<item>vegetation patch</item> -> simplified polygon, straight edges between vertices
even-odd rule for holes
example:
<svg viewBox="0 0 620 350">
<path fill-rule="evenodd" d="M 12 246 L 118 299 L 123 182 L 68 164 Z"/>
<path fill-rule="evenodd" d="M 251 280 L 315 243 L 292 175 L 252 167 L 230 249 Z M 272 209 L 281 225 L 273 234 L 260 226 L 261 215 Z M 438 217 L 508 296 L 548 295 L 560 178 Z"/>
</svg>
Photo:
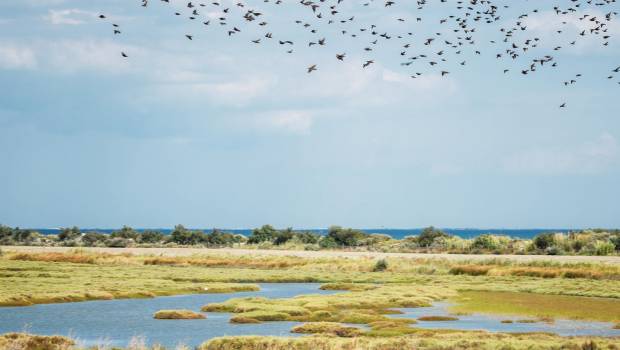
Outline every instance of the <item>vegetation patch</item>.
<svg viewBox="0 0 620 350">
<path fill-rule="evenodd" d="M 249 257 L 227 256 L 221 257 L 157 257 L 145 259 L 143 263 L 147 265 L 187 266 L 218 267 L 233 267 L 244 268 L 267 269 L 283 269 L 301 266 L 307 264 L 307 260 L 301 258 L 289 257 Z"/>
<path fill-rule="evenodd" d="M 329 322 L 313 322 L 311 323 L 307 323 L 292 328 L 291 332 L 295 333 L 312 334 L 329 334 L 334 335 L 340 337 L 353 337 L 361 335 L 364 332 L 360 329 L 355 327 L 345 326 L 339 323 Z"/>
<path fill-rule="evenodd" d="M 408 286 L 387 284 L 375 286 L 371 289 L 365 288 L 354 288 L 348 284 L 339 287 L 351 287 L 354 291 L 333 295 L 304 295 L 287 299 L 271 299 L 260 297 L 237 298 L 228 300 L 222 303 L 214 303 L 203 306 L 202 311 L 209 312 L 230 312 L 236 314 L 231 318 L 230 323 L 241 323 L 247 320 L 266 321 L 288 321 L 309 322 L 306 327 L 314 329 L 328 328 L 338 324 L 346 323 L 353 324 L 368 324 L 372 329 L 369 335 L 374 336 L 388 336 L 407 334 L 411 331 L 410 325 L 416 320 L 394 320 L 384 315 L 394 313 L 393 308 L 428 306 L 434 301 L 454 295 L 452 291 L 446 289 L 420 286 Z M 357 328 L 356 331 L 342 330 L 338 336 L 351 336 L 359 334 Z"/>
<path fill-rule="evenodd" d="M 72 348 L 75 344 L 74 340 L 60 336 L 41 336 L 22 333 L 8 333 L 0 336 L 0 349 L 21 350 L 67 350 Z"/>
<path fill-rule="evenodd" d="M 522 350 L 529 350 L 533 349 L 542 350 L 572 349 L 579 350 L 601 349 L 618 350 L 617 339 L 595 338 L 582 338 L 578 337 L 566 338 L 542 333 L 532 334 L 505 334 L 500 333 L 427 330 L 417 330 L 407 335 L 384 337 L 363 336 L 352 338 L 318 336 L 294 338 L 264 337 L 247 336 L 243 337 L 225 337 L 212 339 L 199 346 L 198 350 L 254 350 L 258 349 L 267 350 L 310 350 L 319 349 L 342 350 L 362 350 L 412 349 L 431 350 L 443 349 L 474 350 L 495 350 L 499 349 Z"/>
<path fill-rule="evenodd" d="M 380 286 L 374 284 L 352 283 L 328 283 L 320 286 L 320 290 L 329 290 L 352 291 L 363 291 L 375 289 Z"/>
<path fill-rule="evenodd" d="M 433 322 L 438 321 L 457 321 L 458 319 L 457 317 L 449 316 L 422 316 L 417 318 L 418 321 L 425 321 L 429 322 L 429 321 Z"/>
<path fill-rule="evenodd" d="M 561 295 L 549 295 L 529 293 L 511 292 L 467 291 L 460 293 L 459 297 L 455 299 L 457 303 L 450 311 L 465 312 L 476 312 L 509 315 L 516 315 L 536 317 L 543 320 L 552 320 L 553 317 L 558 318 L 614 322 L 620 321 L 620 299 L 582 297 Z"/>
<path fill-rule="evenodd" d="M 96 260 L 95 256 L 91 255 L 74 253 L 62 253 L 50 252 L 48 253 L 17 253 L 10 256 L 9 259 L 14 260 L 33 261 L 56 262 L 62 262 L 84 264 L 96 264 Z"/>
<path fill-rule="evenodd" d="M 190 310 L 160 310 L 155 313 L 153 317 L 156 319 L 168 320 L 173 319 L 206 319 L 206 316 L 202 314 L 194 312 Z"/>
<path fill-rule="evenodd" d="M 230 319 L 230 323 L 243 324 L 255 324 L 262 323 L 261 321 L 254 318 L 251 318 L 243 316 L 234 316 Z"/>
</svg>

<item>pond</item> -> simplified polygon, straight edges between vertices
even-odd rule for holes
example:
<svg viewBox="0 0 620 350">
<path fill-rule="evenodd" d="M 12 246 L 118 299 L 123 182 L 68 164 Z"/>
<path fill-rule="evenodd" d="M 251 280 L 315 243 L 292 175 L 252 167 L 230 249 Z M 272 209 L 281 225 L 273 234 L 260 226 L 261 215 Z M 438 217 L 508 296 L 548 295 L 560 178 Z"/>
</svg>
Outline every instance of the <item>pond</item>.
<svg viewBox="0 0 620 350">
<path fill-rule="evenodd" d="M 160 344 L 172 349 L 179 344 L 194 347 L 211 338 L 222 336 L 252 335 L 275 336 L 300 336 L 289 331 L 300 322 L 267 322 L 260 324 L 229 324 L 230 313 L 207 313 L 207 319 L 191 320 L 155 320 L 152 315 L 157 311 L 165 309 L 186 309 L 197 311 L 205 304 L 219 302 L 238 297 L 259 296 L 271 298 L 290 298 L 298 295 L 317 294 L 333 294 L 339 292 L 319 290 L 320 284 L 304 283 L 283 283 L 279 284 L 260 284 L 261 291 L 236 293 L 183 295 L 148 299 L 130 299 L 37 305 L 25 307 L 10 307 L 0 308 L 0 334 L 10 332 L 25 332 L 44 335 L 63 335 L 75 338 L 83 347 L 99 344 L 124 347 L 135 337 L 143 337 L 147 344 Z M 613 323 L 565 320 L 556 320 L 552 323 L 539 322 L 533 323 L 515 322 L 523 318 L 474 313 L 458 317 L 457 321 L 420 321 L 413 327 L 436 329 L 483 330 L 494 332 L 550 332 L 565 336 L 620 336 L 620 330 L 613 329 Z M 404 313 L 390 316 L 416 319 L 422 316 L 450 316 L 450 303 L 439 302 L 430 307 L 398 309 Z M 508 319 L 514 323 L 501 323 Z"/>
<path fill-rule="evenodd" d="M 404 313 L 391 315 L 390 317 L 415 319 L 426 316 L 452 316 L 459 319 L 452 321 L 420 321 L 412 326 L 417 328 L 436 329 L 479 330 L 494 332 L 519 333 L 528 332 L 548 332 L 563 336 L 603 336 L 607 337 L 620 336 L 620 329 L 613 329 L 614 324 L 606 322 L 583 321 L 562 319 L 557 319 L 550 322 L 545 322 L 534 318 L 511 316 L 494 315 L 475 313 L 464 315 L 455 315 L 450 312 L 451 303 L 445 302 L 437 302 L 430 307 L 408 308 L 395 309 Z M 532 323 L 527 323 L 522 320 L 537 321 Z M 508 320 L 513 323 L 502 323 Z"/>
<path fill-rule="evenodd" d="M 288 298 L 304 294 L 333 294 L 338 292 L 319 290 L 320 284 L 306 283 L 285 283 L 283 284 L 260 284 L 261 291 L 253 292 L 185 295 L 144 299 L 126 299 L 56 304 L 47 304 L 22 307 L 8 307 L 0 308 L 0 333 L 27 331 L 34 334 L 70 336 L 86 346 L 98 344 L 113 346 L 125 346 L 135 337 L 144 337 L 148 344 L 160 344 L 173 349 L 178 343 L 194 347 L 211 338 L 222 336 L 246 335 L 297 336 L 289 331 L 299 322 L 268 322 L 260 324 L 229 324 L 231 315 L 227 313 L 206 313 L 207 318 L 198 320 L 157 320 L 152 317 L 155 312 L 164 309 L 186 309 L 197 311 L 205 304 L 224 301 L 231 298 L 257 296 L 272 298 Z"/>
</svg>

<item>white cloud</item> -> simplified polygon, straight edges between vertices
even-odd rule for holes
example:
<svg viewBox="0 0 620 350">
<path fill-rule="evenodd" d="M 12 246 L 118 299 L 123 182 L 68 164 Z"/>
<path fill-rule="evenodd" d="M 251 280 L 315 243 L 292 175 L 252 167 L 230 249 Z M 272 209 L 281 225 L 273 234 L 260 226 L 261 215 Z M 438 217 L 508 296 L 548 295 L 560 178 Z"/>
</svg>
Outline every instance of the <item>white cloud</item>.
<svg viewBox="0 0 620 350">
<path fill-rule="evenodd" d="M 505 170 L 511 173 L 542 175 L 587 174 L 596 174 L 604 172 L 611 166 L 620 160 L 620 147 L 617 140 L 611 134 L 605 133 L 598 138 L 592 141 L 588 141 L 578 145 L 571 149 L 563 149 L 559 148 L 547 149 L 542 148 L 529 150 L 512 155 L 506 158 L 503 162 L 503 166 Z"/>
<path fill-rule="evenodd" d="M 608 48 L 602 45 L 603 40 L 602 35 L 610 35 L 612 36 L 620 34 L 620 24 L 614 20 L 608 21 L 604 20 L 605 14 L 598 10 L 583 10 L 564 14 L 557 14 L 553 11 L 545 11 L 535 14 L 531 14 L 523 20 L 523 25 L 527 27 L 527 33 L 541 38 L 540 47 L 551 48 L 558 46 L 563 47 L 567 52 L 577 54 L 592 54 L 592 50 L 605 50 Z M 589 21 L 593 17 L 598 18 L 600 22 L 604 23 L 607 31 L 603 34 L 597 35 L 590 33 L 590 29 L 597 26 L 596 22 Z M 576 35 L 583 31 L 587 32 L 585 36 Z M 586 14 L 590 15 L 586 19 L 580 20 Z M 567 45 L 574 40 L 576 45 Z M 562 31 L 563 35 L 557 32 Z"/>
<path fill-rule="evenodd" d="M 53 69 L 68 72 L 72 72 L 84 70 L 97 70 L 109 72 L 122 72 L 127 70 L 131 66 L 131 61 L 121 57 L 121 51 L 131 51 L 133 55 L 140 54 L 140 48 L 132 48 L 107 40 L 89 40 L 63 40 L 52 42 L 39 44 L 37 53 L 46 59 L 48 65 Z"/>
<path fill-rule="evenodd" d="M 62 10 L 49 10 L 48 15 L 44 17 L 46 20 L 55 25 L 78 25 L 83 24 L 90 20 L 97 18 L 97 14 L 92 12 L 75 9 L 64 9 Z"/>
<path fill-rule="evenodd" d="M 134 47 L 124 46 L 108 40 L 96 40 L 88 39 L 82 40 L 37 41 L 23 44 L 8 43 L 0 43 L 0 69 L 42 69 L 58 72 L 71 73 L 84 70 L 96 70 L 108 72 L 126 72 L 131 66 L 131 61 L 121 58 L 120 52 L 129 50 L 135 55 L 143 55 L 144 50 Z"/>
<path fill-rule="evenodd" d="M 34 51 L 30 48 L 7 43 L 0 43 L 0 69 L 32 69 L 37 67 L 37 60 Z"/>
<path fill-rule="evenodd" d="M 302 110 L 286 110 L 284 111 L 278 111 L 264 115 L 261 119 L 259 116 L 259 122 L 269 128 L 294 133 L 305 134 L 309 133 L 313 123 L 313 112 Z"/>
</svg>

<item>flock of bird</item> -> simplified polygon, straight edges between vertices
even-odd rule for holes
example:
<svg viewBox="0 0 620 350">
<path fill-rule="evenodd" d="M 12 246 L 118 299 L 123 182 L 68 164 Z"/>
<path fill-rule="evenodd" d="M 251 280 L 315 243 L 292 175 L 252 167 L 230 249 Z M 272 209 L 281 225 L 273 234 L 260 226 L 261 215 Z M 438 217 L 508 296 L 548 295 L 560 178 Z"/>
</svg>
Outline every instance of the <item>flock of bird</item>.
<svg viewBox="0 0 620 350">
<path fill-rule="evenodd" d="M 148 8 L 154 2 L 170 6 L 172 15 L 198 23 L 205 28 L 216 27 L 228 37 L 233 38 L 243 31 L 250 31 L 255 37 L 249 44 L 257 45 L 270 42 L 277 47 L 282 47 L 285 53 L 292 54 L 302 45 L 306 48 L 316 47 L 320 48 L 331 47 L 325 31 L 360 43 L 360 55 L 367 56 L 360 64 L 364 69 L 375 63 L 379 51 L 383 50 L 398 57 L 401 66 L 410 71 L 409 76 L 414 79 L 430 72 L 444 77 L 450 74 L 449 67 L 462 67 L 468 65 L 468 60 L 488 54 L 502 64 L 503 74 L 515 73 L 526 77 L 544 69 L 553 69 L 559 66 L 557 59 L 559 52 L 586 40 L 604 48 L 609 46 L 612 39 L 612 23 L 618 14 L 615 10 L 617 0 L 554 0 L 564 2 L 565 6 L 549 4 L 549 9 L 522 11 L 512 19 L 505 19 L 503 15 L 516 3 L 529 4 L 528 0 L 399 0 L 415 7 L 416 13 L 407 13 L 402 10 L 387 14 L 392 24 L 381 27 L 376 23 L 364 23 L 368 15 L 359 20 L 355 15 L 342 13 L 353 6 L 370 7 L 365 11 L 387 11 L 400 5 L 392 0 L 267 0 L 260 0 L 261 6 L 298 5 L 308 13 L 300 19 L 290 18 L 291 25 L 297 26 L 317 38 L 301 44 L 292 38 L 291 30 L 285 31 L 280 37 L 271 31 L 266 12 L 275 13 L 251 8 L 247 3 L 224 0 L 199 2 L 184 0 L 138 0 L 141 7 Z M 539 31 L 529 29 L 529 19 L 538 16 L 550 16 L 557 26 L 552 38 L 544 38 Z M 432 5 L 442 5 L 439 18 L 429 19 L 425 15 L 425 9 Z M 607 79 L 620 85 L 620 67 L 610 67 Z M 561 83 L 566 87 L 575 84 L 583 77 L 583 73 L 573 73 Z M 415 25 L 431 20 L 432 33 L 418 32 Z M 334 59 L 344 62 L 351 55 L 345 52 L 334 51 Z M 308 74 L 319 70 L 319 64 L 313 63 L 305 67 Z M 121 27 L 116 23 L 112 23 L 113 35 L 121 35 Z M 191 41 L 197 36 L 193 33 L 185 33 L 185 39 Z M 129 59 L 129 53 L 121 52 L 122 58 Z M 545 1 L 535 1 L 538 6 L 544 5 Z M 107 21 L 107 16 L 102 14 L 99 18 Z M 559 108 L 564 108 L 567 104 L 563 102 Z M 171 1 L 179 3 L 173 7 Z M 221 1 L 228 1 L 228 7 Z"/>
</svg>

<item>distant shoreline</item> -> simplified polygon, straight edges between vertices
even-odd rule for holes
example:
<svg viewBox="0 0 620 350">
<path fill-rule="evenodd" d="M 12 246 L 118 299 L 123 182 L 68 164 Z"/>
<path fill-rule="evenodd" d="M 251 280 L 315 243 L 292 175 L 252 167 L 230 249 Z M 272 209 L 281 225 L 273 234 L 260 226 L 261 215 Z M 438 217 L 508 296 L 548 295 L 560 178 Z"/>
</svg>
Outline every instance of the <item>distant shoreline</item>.
<svg viewBox="0 0 620 350">
<path fill-rule="evenodd" d="M 551 232 L 556 233 L 565 233 L 582 230 L 581 228 L 564 228 L 560 229 L 550 228 L 537 228 L 525 229 L 503 228 L 441 228 L 437 228 L 447 233 L 461 238 L 468 239 L 477 237 L 484 234 L 503 235 L 515 238 L 530 239 L 539 234 Z M 420 234 L 425 228 L 363 228 L 358 230 L 370 234 L 385 234 L 390 236 L 395 239 L 401 239 L 407 236 Z M 26 228 L 29 230 L 35 231 L 45 235 L 59 234 L 61 230 L 60 228 Z M 227 232 L 235 234 L 241 234 L 247 236 L 251 234 L 254 229 L 228 229 L 216 228 L 223 232 Z M 82 232 L 91 232 L 112 233 L 120 228 L 81 228 Z M 323 235 L 327 234 L 329 228 L 312 228 L 308 229 L 300 228 L 296 228 L 293 230 L 316 233 Z M 155 230 L 169 235 L 175 228 L 134 228 L 137 232 L 142 232 L 150 230 Z M 210 231 L 214 228 L 187 228 L 193 230 Z"/>
</svg>

